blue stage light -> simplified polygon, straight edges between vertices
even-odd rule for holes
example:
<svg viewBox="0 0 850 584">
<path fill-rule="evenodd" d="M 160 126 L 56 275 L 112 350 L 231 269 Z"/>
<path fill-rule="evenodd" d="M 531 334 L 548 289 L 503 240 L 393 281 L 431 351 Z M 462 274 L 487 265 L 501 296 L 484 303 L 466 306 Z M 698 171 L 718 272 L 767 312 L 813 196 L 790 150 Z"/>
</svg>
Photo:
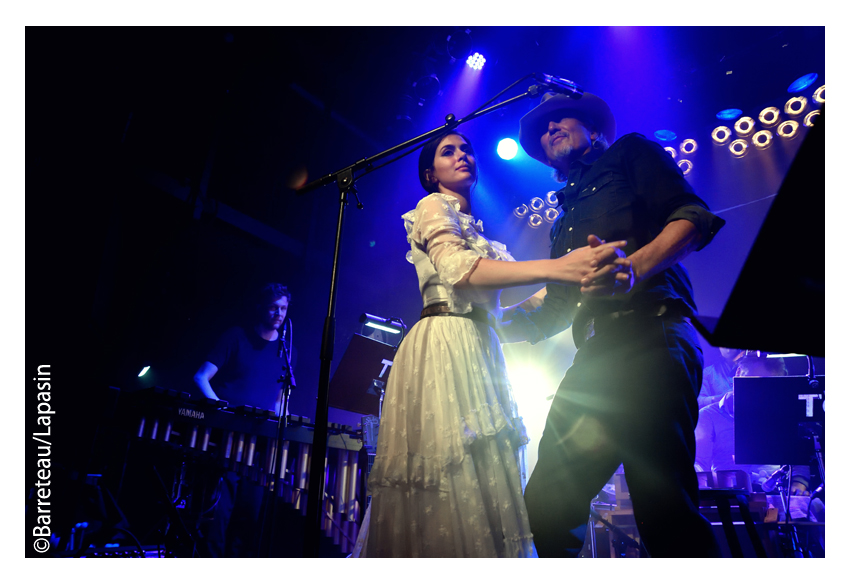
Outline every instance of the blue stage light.
<svg viewBox="0 0 850 584">
<path fill-rule="evenodd" d="M 669 130 L 659 130 L 654 132 L 655 138 L 662 141 L 669 141 L 674 140 L 678 137 L 675 133 Z"/>
<path fill-rule="evenodd" d="M 518 151 L 517 143 L 513 139 L 507 138 L 499 141 L 497 148 L 497 152 L 502 159 L 509 160 L 513 159 L 516 155 Z"/>
<path fill-rule="evenodd" d="M 742 110 L 732 108 L 734 109 L 728 109 L 720 111 L 716 115 L 717 118 L 723 120 L 728 120 L 735 119 L 742 115 Z"/>
<path fill-rule="evenodd" d="M 789 94 L 790 93 L 797 93 L 804 90 L 810 86 L 816 81 L 818 77 L 818 73 L 810 73 L 799 78 L 790 84 L 787 90 Z"/>
<path fill-rule="evenodd" d="M 473 69 L 478 70 L 482 69 L 486 60 L 483 55 L 476 52 L 467 59 L 467 65 Z"/>
</svg>

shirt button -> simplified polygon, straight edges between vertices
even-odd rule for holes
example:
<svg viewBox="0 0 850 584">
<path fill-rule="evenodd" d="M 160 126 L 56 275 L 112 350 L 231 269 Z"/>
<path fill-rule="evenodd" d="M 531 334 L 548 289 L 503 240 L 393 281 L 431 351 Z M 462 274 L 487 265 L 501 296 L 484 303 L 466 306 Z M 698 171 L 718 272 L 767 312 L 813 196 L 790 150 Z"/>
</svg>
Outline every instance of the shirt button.
<svg viewBox="0 0 850 584">
<path fill-rule="evenodd" d="M 596 189 L 596 187 L 594 187 L 593 186 L 592 191 L 595 191 Z"/>
<path fill-rule="evenodd" d="M 577 305 L 577 307 L 580 307 L 581 306 L 581 302 L 578 302 Z"/>
<path fill-rule="evenodd" d="M 569 210 L 574 211 L 574 207 L 570 207 L 572 208 Z"/>
<path fill-rule="evenodd" d="M 571 252 L 571 248 L 569 248 L 565 251 L 568 253 Z"/>
<path fill-rule="evenodd" d="M 571 188 L 573 186 L 575 186 L 575 183 L 570 183 Z"/>
<path fill-rule="evenodd" d="M 568 230 L 568 231 L 572 231 L 573 229 L 571 226 Z"/>
</svg>

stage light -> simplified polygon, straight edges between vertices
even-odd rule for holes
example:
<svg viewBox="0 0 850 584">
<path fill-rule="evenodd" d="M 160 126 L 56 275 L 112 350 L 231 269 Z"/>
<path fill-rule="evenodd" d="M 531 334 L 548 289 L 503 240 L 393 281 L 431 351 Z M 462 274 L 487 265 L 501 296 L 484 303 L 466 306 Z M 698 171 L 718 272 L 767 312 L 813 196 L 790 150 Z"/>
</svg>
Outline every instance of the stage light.
<svg viewBox="0 0 850 584">
<path fill-rule="evenodd" d="M 742 110 L 733 108 L 720 111 L 716 115 L 717 118 L 723 120 L 730 120 L 735 119 L 742 115 Z"/>
<path fill-rule="evenodd" d="M 764 127 L 770 127 L 778 123 L 780 119 L 780 111 L 778 108 L 771 106 L 763 109 L 759 116 L 759 120 Z"/>
<path fill-rule="evenodd" d="M 551 191 L 546 194 L 545 200 L 547 204 L 553 207 L 557 207 L 559 203 L 557 195 L 557 191 Z"/>
<path fill-rule="evenodd" d="M 698 145 L 696 141 L 692 139 L 686 139 L 680 144 L 679 148 L 682 153 L 686 155 L 692 154 L 698 149 Z"/>
<path fill-rule="evenodd" d="M 462 30 L 457 30 L 448 35 L 446 39 L 446 51 L 453 62 L 458 59 L 463 59 L 469 56 L 472 48 L 472 41 L 470 33 L 470 29 L 464 29 Z"/>
<path fill-rule="evenodd" d="M 693 168 L 693 164 L 690 160 L 684 159 L 677 163 L 679 167 L 682 171 L 684 175 L 688 175 Z"/>
<path fill-rule="evenodd" d="M 530 200 L 529 205 L 530 208 L 533 212 L 538 213 L 544 208 L 545 204 L 543 200 L 539 197 L 535 197 Z"/>
<path fill-rule="evenodd" d="M 785 113 L 791 116 L 797 116 L 801 114 L 807 107 L 808 101 L 805 97 L 801 96 L 797 96 L 789 99 L 786 103 L 784 109 Z"/>
<path fill-rule="evenodd" d="M 795 137 L 799 129 L 799 123 L 793 120 L 789 120 L 782 123 L 777 129 L 777 133 L 781 138 L 789 139 Z"/>
<path fill-rule="evenodd" d="M 669 141 L 674 140 L 678 137 L 675 133 L 669 130 L 659 130 L 654 132 L 654 136 L 658 139 L 664 141 Z"/>
<path fill-rule="evenodd" d="M 676 149 L 668 146 L 669 147 L 664 147 L 664 150 L 668 152 L 671 156 L 671 157 L 675 159 L 676 158 L 678 154 Z"/>
<path fill-rule="evenodd" d="M 719 126 L 712 131 L 712 137 L 713 141 L 717 144 L 722 145 L 726 144 L 730 139 L 732 135 L 731 131 L 728 127 L 724 126 Z"/>
<path fill-rule="evenodd" d="M 467 59 L 467 65 L 474 70 L 478 70 L 482 69 L 486 61 L 483 55 L 476 52 Z"/>
<path fill-rule="evenodd" d="M 518 151 L 517 143 L 513 139 L 507 138 L 499 141 L 497 148 L 497 152 L 502 159 L 507 160 L 513 159 L 516 155 Z"/>
<path fill-rule="evenodd" d="M 804 90 L 810 86 L 816 81 L 818 77 L 818 73 L 810 73 L 799 78 L 790 84 L 787 90 L 789 94 L 790 93 L 796 93 L 800 92 Z"/>
<path fill-rule="evenodd" d="M 813 101 L 821 104 L 825 103 L 825 85 L 822 85 L 814 92 L 813 97 Z"/>
<path fill-rule="evenodd" d="M 138 374 L 138 377 L 142 377 L 148 373 L 150 369 L 150 367 L 149 365 L 145 365 Z"/>
<path fill-rule="evenodd" d="M 737 139 L 729 144 L 729 149 L 733 156 L 740 158 L 744 156 L 747 153 L 748 147 L 747 141 L 743 139 Z"/>
<path fill-rule="evenodd" d="M 544 220 L 549 223 L 553 223 L 557 219 L 560 214 L 556 208 L 549 207 L 551 208 L 547 208 L 543 215 Z"/>
<path fill-rule="evenodd" d="M 759 149 L 764 149 L 768 147 L 772 144 L 773 139 L 773 135 L 771 131 L 767 130 L 761 130 L 755 134 L 752 138 L 752 142 L 755 147 Z"/>
<path fill-rule="evenodd" d="M 523 204 L 514 209 L 514 215 L 519 218 L 523 218 L 528 215 L 529 209 L 527 205 Z"/>
<path fill-rule="evenodd" d="M 363 313 L 360 318 L 360 322 L 366 326 L 379 330 L 393 334 L 402 334 L 407 328 L 401 319 L 394 317 L 384 318 L 366 313 Z"/>
<path fill-rule="evenodd" d="M 804 124 L 809 127 L 812 127 L 814 124 L 814 119 L 822 114 L 819 110 L 812 110 L 804 119 Z"/>
<path fill-rule="evenodd" d="M 734 128 L 737 134 L 742 137 L 746 137 L 753 133 L 755 126 L 754 120 L 748 116 L 741 117 L 735 124 Z"/>
<path fill-rule="evenodd" d="M 529 226 L 535 229 L 539 227 L 543 223 L 543 219 L 540 215 L 535 213 L 529 216 L 528 222 Z"/>
<path fill-rule="evenodd" d="M 413 85 L 414 91 L 419 99 L 425 101 L 432 99 L 440 95 L 440 91 L 441 85 L 439 80 L 435 74 L 421 76 Z"/>
</svg>

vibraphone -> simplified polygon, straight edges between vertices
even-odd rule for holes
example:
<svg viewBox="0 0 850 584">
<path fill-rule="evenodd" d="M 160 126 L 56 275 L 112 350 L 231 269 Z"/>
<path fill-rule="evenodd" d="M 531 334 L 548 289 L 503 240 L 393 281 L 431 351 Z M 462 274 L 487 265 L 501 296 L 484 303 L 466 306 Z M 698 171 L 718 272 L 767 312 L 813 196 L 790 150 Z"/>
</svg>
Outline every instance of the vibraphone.
<svg viewBox="0 0 850 584">
<path fill-rule="evenodd" d="M 247 406 L 230 407 L 210 399 L 190 400 L 188 394 L 158 388 L 132 393 L 133 403 L 129 414 L 134 421 L 133 438 L 149 446 L 163 448 L 182 456 L 185 461 L 236 473 L 263 486 L 269 492 L 305 515 L 314 429 L 309 419 L 290 415 L 279 446 L 278 441 L 278 418 L 273 412 Z M 346 554 L 353 549 L 364 504 L 364 490 L 361 484 L 359 457 L 362 445 L 361 434 L 344 425 L 329 424 L 328 447 L 325 454 L 325 469 L 323 530 Z M 179 484 L 191 483 L 181 476 Z"/>
</svg>

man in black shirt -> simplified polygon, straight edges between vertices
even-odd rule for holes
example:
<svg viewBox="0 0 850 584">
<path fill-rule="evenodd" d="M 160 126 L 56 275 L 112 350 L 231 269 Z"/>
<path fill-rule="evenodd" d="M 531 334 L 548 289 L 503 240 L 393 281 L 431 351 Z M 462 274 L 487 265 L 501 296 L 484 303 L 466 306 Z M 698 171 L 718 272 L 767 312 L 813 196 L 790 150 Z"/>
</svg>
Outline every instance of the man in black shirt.
<svg viewBox="0 0 850 584">
<path fill-rule="evenodd" d="M 282 327 L 286 320 L 291 294 L 284 285 L 268 284 L 260 290 L 253 306 L 254 322 L 251 326 L 238 326 L 225 331 L 194 376 L 194 381 L 205 397 L 227 400 L 231 406 L 249 405 L 280 413 L 283 393 L 281 378 L 287 364 L 282 345 L 284 341 Z M 221 495 L 215 507 L 213 517 L 206 530 L 207 545 L 210 555 L 217 557 L 254 557 L 257 553 L 259 544 L 257 537 L 264 490 L 258 485 L 246 480 L 234 472 L 227 472 L 220 481 Z"/>
<path fill-rule="evenodd" d="M 539 446 L 539 458 L 524 494 L 539 556 L 568 557 L 577 555 L 583 545 L 590 502 L 622 462 L 641 538 L 650 555 L 660 557 L 719 556 L 719 549 L 710 526 L 698 512 L 698 486 L 694 468 L 694 431 L 703 364 L 701 346 L 689 318 L 696 313 L 691 284 L 680 260 L 708 244 L 724 222 L 712 214 L 695 194 L 670 156 L 657 144 L 638 134 L 627 134 L 615 142 L 616 122 L 606 102 L 587 92 L 580 100 L 549 93 L 521 121 L 520 142 L 529 155 L 554 169 L 556 178 L 566 185 L 557 193 L 563 212 L 552 228 L 551 257 L 559 257 L 587 244 L 594 247 L 605 241 L 626 240 L 622 255 L 583 279 L 581 287 L 552 285 L 509 312 L 508 338 L 521 336 L 535 343 L 571 327 L 578 351 L 554 397 Z"/>
<path fill-rule="evenodd" d="M 280 381 L 285 360 L 281 353 L 281 328 L 285 320 L 291 295 L 285 286 L 278 284 L 268 284 L 259 293 L 254 307 L 255 321 L 251 326 L 236 326 L 225 332 L 194 376 L 195 383 L 206 397 L 226 400 L 232 405 L 250 405 L 273 411 L 278 415 L 282 387 Z"/>
</svg>

